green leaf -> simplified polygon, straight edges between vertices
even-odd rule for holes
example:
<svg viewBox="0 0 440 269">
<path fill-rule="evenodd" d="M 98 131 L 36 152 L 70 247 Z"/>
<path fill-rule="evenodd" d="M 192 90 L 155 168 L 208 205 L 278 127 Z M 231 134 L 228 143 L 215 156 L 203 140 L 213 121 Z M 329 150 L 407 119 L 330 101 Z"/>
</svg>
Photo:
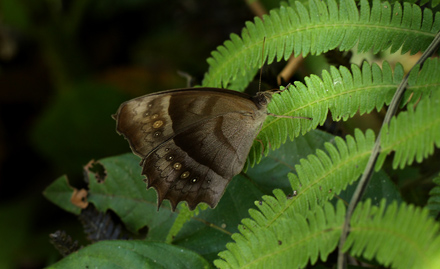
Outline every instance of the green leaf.
<svg viewBox="0 0 440 269">
<path fill-rule="evenodd" d="M 311 130 L 324 123 L 330 111 L 334 121 L 345 120 L 359 112 L 361 114 L 368 113 L 375 109 L 379 111 L 385 104 L 389 104 L 400 80 L 402 79 L 403 73 L 401 65 L 397 65 L 394 75 L 388 63 L 384 62 L 382 71 L 377 64 L 370 65 L 364 61 L 361 69 L 353 64 L 350 71 L 344 67 L 337 69 L 332 67 L 329 72 L 323 70 L 322 79 L 314 75 L 305 78 L 305 84 L 297 82 L 279 94 L 273 96 L 273 100 L 268 107 L 268 111 L 278 116 L 300 116 L 312 117 L 313 120 L 272 117 L 267 118 L 249 154 L 248 162 L 251 166 L 260 161 L 262 156 L 262 147 L 276 149 L 289 138 L 292 139 Z M 270 151 L 264 150 L 265 155 Z"/>
<path fill-rule="evenodd" d="M 437 186 L 434 187 L 429 193 L 430 196 L 428 201 L 427 208 L 428 208 L 430 213 L 429 214 L 432 218 L 438 219 L 440 212 L 440 174 L 435 178 L 434 177 L 433 181 Z"/>
<path fill-rule="evenodd" d="M 398 116 L 392 119 L 390 125 L 385 125 L 381 133 L 381 140 L 382 156 L 389 154 L 391 151 L 395 151 L 393 162 L 393 168 L 401 167 L 401 169 L 406 165 L 411 165 L 415 159 L 418 163 L 434 153 L 434 147 L 440 148 L 440 95 L 439 91 L 434 91 L 431 97 L 424 97 L 419 103 L 415 111 L 410 106 L 408 111 L 399 113 Z"/>
<path fill-rule="evenodd" d="M 328 153 L 318 149 L 314 155 L 310 155 L 305 159 L 301 159 L 300 164 L 295 166 L 297 174 L 289 174 L 289 178 L 292 188 L 292 195 L 286 196 L 280 189 L 273 192 L 275 197 L 269 196 L 264 196 L 262 202 L 257 205 L 259 211 L 251 209 L 250 214 L 257 222 L 259 226 L 270 227 L 285 216 L 293 216 L 299 214 L 305 216 L 308 211 L 314 211 L 315 207 L 331 199 L 342 191 L 350 184 L 359 178 L 369 158 L 374 142 L 374 135 L 372 131 L 367 131 L 365 135 L 361 131 L 355 130 L 355 137 L 347 136 L 345 141 L 338 137 L 335 138 L 336 147 L 329 143 L 324 144 Z"/>
<path fill-rule="evenodd" d="M 403 100 L 406 100 L 401 104 L 405 104 L 406 101 L 408 101 L 407 106 L 413 106 L 417 104 L 421 97 L 429 96 L 433 92 L 438 91 L 438 86 L 439 80 L 438 75 L 438 71 L 440 68 L 440 61 L 437 58 L 427 59 L 420 71 L 417 65 L 410 74 L 407 88 L 404 95 Z"/>
<path fill-rule="evenodd" d="M 328 214 L 326 218 L 319 214 L 322 203 L 327 205 L 323 207 L 329 207 L 327 201 L 346 187 L 351 182 L 357 179 L 363 170 L 374 142 L 374 134 L 369 130 L 365 135 L 356 129 L 355 138 L 347 136 L 347 142 L 337 137 L 335 141 L 336 147 L 329 143 L 325 144 L 328 154 L 318 149 L 316 155 L 311 155 L 306 159 L 301 159 L 301 165 L 295 166 L 298 176 L 290 175 L 293 195 L 287 196 L 280 190 L 273 190 L 274 196 L 263 196 L 262 202 L 256 203 L 258 210 L 251 209 L 249 213 L 252 218 L 243 220 L 244 225 L 240 230 L 241 235 L 236 235 L 232 237 L 237 244 L 228 244 L 228 251 L 219 254 L 225 261 L 216 261 L 217 266 L 228 268 L 228 266 L 234 267 L 256 263 L 260 265 L 272 262 L 283 264 L 294 264 L 293 267 L 302 267 L 306 265 L 309 259 L 313 264 L 317 259 L 318 253 L 321 253 L 321 259 L 325 260 L 328 254 L 336 247 L 338 240 L 338 235 L 328 237 L 329 241 L 324 241 L 322 249 L 318 250 L 321 246 L 308 241 L 312 237 L 307 237 L 308 230 L 307 222 L 314 228 L 318 226 L 309 214 L 314 214 L 322 220 L 316 222 L 320 224 L 327 223 L 321 219 L 331 219 Z M 285 254 L 281 251 L 277 251 L 280 247 L 273 243 L 279 240 L 284 244 L 283 240 L 271 233 L 278 229 L 292 236 L 298 234 L 305 233 L 307 243 L 303 246 L 296 245 L 295 250 L 297 259 L 293 259 L 291 255 Z M 340 227 L 336 229 L 320 227 L 321 229 L 340 232 Z M 295 223 L 295 228 L 282 226 L 287 223 Z M 340 226 L 342 223 L 344 213 L 340 213 Z M 337 207 L 342 206 L 341 200 Z M 304 242 L 297 238 L 297 242 Z M 305 218 L 310 218 L 306 223 Z"/>
<path fill-rule="evenodd" d="M 319 256 L 324 262 L 328 255 L 336 248 L 341 231 L 341 226 L 344 220 L 345 208 L 342 202 L 339 202 L 336 210 L 331 204 L 327 203 L 322 207 L 317 207 L 315 213 L 309 212 L 306 217 L 299 214 L 285 218 L 268 229 L 252 227 L 252 221 L 248 219 L 243 221 L 244 225 L 240 225 L 240 234 L 235 234 L 231 237 L 236 241 L 227 245 L 228 250 L 223 252 L 219 253 L 221 260 L 217 260 L 213 263 L 220 268 L 241 268 L 245 267 L 268 268 L 285 268 L 287 264 L 289 268 L 302 268 L 306 266 L 309 261 L 313 265 L 317 260 Z"/>
<path fill-rule="evenodd" d="M 102 171 L 98 176 L 93 172 L 88 172 L 89 184 L 89 200 L 101 211 L 112 210 L 119 215 L 127 228 L 134 233 L 144 226 L 148 227 L 147 239 L 164 241 L 172 226 L 179 212 L 172 212 L 168 203 L 164 203 L 157 212 L 157 197 L 154 189 L 147 190 L 141 174 L 138 157 L 130 153 L 100 160 L 96 163 L 104 168 L 105 179 L 102 183 Z M 193 216 L 189 222 L 179 225 L 182 229 L 180 232 L 173 230 L 173 243 L 193 249 L 212 260 L 216 257 L 217 253 L 224 249 L 226 243 L 230 240 L 229 235 L 236 231 L 238 223 L 243 217 L 248 216 L 248 208 L 253 206 L 255 200 L 259 200 L 263 193 L 249 178 L 239 174 L 230 183 L 222 199 L 215 209 L 201 211 L 197 216 Z M 212 240 L 208 248 L 206 242 Z"/>
<path fill-rule="evenodd" d="M 107 176 L 104 181 L 100 183 L 101 178 L 96 176 L 93 172 L 88 172 L 89 182 L 89 201 L 93 203 L 97 209 L 103 212 L 109 209 L 113 210 L 122 220 L 127 228 L 132 232 L 136 232 L 144 226 L 148 226 L 148 233 L 147 235 L 149 239 L 163 240 L 171 227 L 173 221 L 177 214 L 172 212 L 168 204 L 163 206 L 157 212 L 157 201 L 155 189 L 146 190 L 146 186 L 143 181 L 144 177 L 141 174 L 141 169 L 138 157 L 130 153 L 100 160 L 98 164 L 102 165 Z"/>
<path fill-rule="evenodd" d="M 277 151 L 271 152 L 270 157 L 259 167 L 257 172 L 251 172 L 246 175 L 237 175 L 231 182 L 216 209 L 201 211 L 197 216 L 193 216 L 189 222 L 182 224 L 180 232 L 174 231 L 173 243 L 198 251 L 209 260 L 214 260 L 220 250 L 224 250 L 226 243 L 230 241 L 230 235 L 238 231 L 237 226 L 242 219 L 249 216 L 248 209 L 254 206 L 255 200 L 260 200 L 263 194 L 268 194 L 276 187 L 286 186 L 288 182 L 286 175 L 288 171 L 270 176 L 274 166 L 289 164 L 291 168 L 299 157 L 291 158 L 289 152 L 292 148 L 288 144 Z M 153 189 L 145 190 L 145 185 L 139 164 L 139 158 L 130 153 L 100 160 L 94 163 L 99 169 L 88 168 L 89 194 L 88 200 L 94 204 L 100 211 L 111 210 L 120 216 L 126 227 L 134 233 L 144 226 L 148 226 L 148 239 L 164 240 L 169 231 L 178 213 L 171 213 L 170 208 L 166 202 L 157 213 L 157 202 L 156 193 Z M 316 147 L 323 147 L 324 142 L 334 137 L 320 131 L 315 131 L 305 135 L 304 140 L 300 139 L 290 143 L 300 151 L 312 152 Z M 277 178 L 270 187 L 266 185 L 268 177 L 272 179 Z M 206 242 L 210 242 L 209 247 Z"/>
<path fill-rule="evenodd" d="M 191 218 L 195 217 L 199 214 L 200 210 L 204 210 L 208 209 L 208 205 L 203 203 L 198 205 L 193 211 L 190 211 L 190 210 L 186 203 L 180 203 L 178 211 L 179 213 L 172 226 L 165 240 L 166 243 L 172 243 L 173 240 L 180 231 L 186 222 L 188 222 Z"/>
<path fill-rule="evenodd" d="M 309 155 L 314 153 L 318 149 L 325 150 L 325 143 L 329 141 L 334 141 L 335 136 L 320 130 L 314 130 L 296 138 L 292 141 L 288 141 L 279 148 L 273 151 L 268 148 L 264 149 L 269 152 L 266 157 L 263 158 L 259 164 L 246 170 L 246 174 L 254 180 L 258 185 L 260 189 L 263 189 L 265 194 L 271 194 L 273 189 L 280 188 L 287 192 L 291 192 L 291 186 L 287 178 L 288 174 L 295 171 L 295 164 L 298 164 L 301 158 L 305 158 Z"/>
<path fill-rule="evenodd" d="M 249 73 L 255 74 L 255 69 L 262 66 L 261 53 L 270 64 L 274 59 L 278 61 L 289 58 L 292 54 L 305 56 L 310 53 L 316 55 L 337 48 L 344 51 L 349 50 L 356 46 L 359 52 L 372 50 L 376 53 L 391 48 L 392 54 L 401 48 L 403 54 L 409 51 L 413 54 L 426 49 L 440 28 L 440 16 L 435 16 L 429 9 L 424 8 L 423 15 L 419 6 L 405 2 L 403 10 L 400 2 L 391 5 L 387 2 L 373 1 L 371 9 L 369 2 L 365 0 L 361 0 L 359 6 L 352 0 L 342 0 L 338 2 L 333 0 L 323 1 L 311 0 L 308 6 L 296 2 L 290 6 L 284 5 L 264 16 L 264 21 L 256 17 L 253 23 L 248 21 L 239 38 L 236 34 L 214 51 L 208 61 L 210 67 L 204 78 L 202 85 L 206 86 L 227 88 L 231 81 L 249 77 Z M 265 43 L 263 52 L 263 39 Z"/>
<path fill-rule="evenodd" d="M 135 240 L 127 241 L 113 240 L 115 241 L 102 241 L 83 248 L 47 268 L 209 268 L 209 263 L 197 254 L 189 250 L 163 243 L 139 241 Z"/>
<path fill-rule="evenodd" d="M 43 195 L 49 200 L 61 208 L 69 212 L 74 214 L 79 215 L 81 211 L 81 209 L 73 204 L 72 205 L 71 198 L 74 192 L 74 188 L 70 186 L 68 180 L 67 176 L 62 176 L 56 180 L 44 190 Z"/>
<path fill-rule="evenodd" d="M 384 266 L 395 268 L 436 268 L 429 265 L 439 261 L 440 249 L 439 224 L 428 216 L 428 210 L 417 208 L 411 205 L 393 203 L 387 207 L 384 199 L 379 207 L 371 206 L 371 201 L 369 199 L 364 203 L 360 203 L 355 210 L 350 223 L 351 227 L 350 232 L 342 251 L 349 251 L 352 256 L 362 256 L 368 260 L 375 259 Z"/>
<path fill-rule="evenodd" d="M 224 195 L 215 209 L 209 209 L 202 211 L 183 226 L 182 229 L 174 239 L 172 243 L 195 251 L 204 256 L 207 260 L 212 261 L 217 257 L 217 253 L 225 249 L 226 242 L 230 242 L 230 234 L 238 231 L 237 226 L 242 219 L 249 216 L 248 209 L 253 206 L 255 201 L 260 199 L 263 193 L 253 179 L 240 174 L 233 178 L 228 186 Z"/>
</svg>

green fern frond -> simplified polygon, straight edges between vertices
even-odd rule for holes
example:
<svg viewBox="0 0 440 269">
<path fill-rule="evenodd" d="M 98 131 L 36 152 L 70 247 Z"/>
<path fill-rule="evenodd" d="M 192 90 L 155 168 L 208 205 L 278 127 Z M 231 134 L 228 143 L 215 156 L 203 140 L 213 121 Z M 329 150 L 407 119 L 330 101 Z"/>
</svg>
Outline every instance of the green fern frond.
<svg viewBox="0 0 440 269">
<path fill-rule="evenodd" d="M 293 196 L 288 198 L 281 190 L 274 190 L 275 197 L 269 196 L 263 196 L 262 202 L 256 203 L 258 210 L 250 209 L 249 213 L 259 226 L 264 227 L 270 227 L 281 219 L 286 216 L 294 216 L 298 214 L 305 215 L 307 211 L 313 211 L 316 206 L 330 199 L 343 190 L 360 176 L 367 162 L 375 140 L 374 134 L 371 130 L 367 131 L 365 135 L 359 130 L 355 130 L 355 138 L 347 136 L 345 141 L 338 137 L 335 138 L 336 147 L 329 143 L 325 143 L 327 154 L 318 149 L 315 155 L 311 155 L 306 159 L 301 159 L 301 164 L 295 166 L 298 175 L 289 174 L 289 178 L 293 191 Z"/>
<path fill-rule="evenodd" d="M 305 78 L 306 85 L 300 82 L 295 82 L 295 86 L 290 86 L 289 90 L 273 96 L 273 100 L 269 105 L 268 110 L 275 115 L 312 117 L 313 121 L 302 119 L 290 119 L 268 116 L 250 152 L 248 161 L 251 166 L 260 161 L 262 157 L 262 152 L 267 155 L 268 151 L 263 149 L 276 149 L 287 140 L 288 136 L 292 139 L 324 123 L 330 110 L 334 121 L 351 117 L 359 111 L 362 114 L 371 112 L 375 107 L 378 111 L 385 104 L 389 104 L 396 88 L 403 76 L 403 67 L 398 63 L 393 74 L 389 64 L 384 61 L 382 71 L 377 64 L 369 65 L 365 61 L 361 69 L 355 65 L 351 65 L 351 71 L 342 66 L 338 69 L 332 66 L 329 74 L 326 70 L 322 74 L 322 79 L 314 75 Z"/>
<path fill-rule="evenodd" d="M 207 60 L 210 66 L 203 81 L 203 86 L 220 87 L 228 87 L 230 82 L 240 77 L 251 77 L 248 73 L 255 74 L 256 67 L 262 66 L 261 53 L 269 64 L 275 60 L 287 59 L 292 55 L 320 54 L 338 47 L 342 50 L 348 50 L 356 46 L 359 52 L 367 51 L 371 49 L 376 53 L 391 48 L 391 52 L 396 52 L 399 48 L 404 53 L 410 51 L 414 53 L 425 50 L 440 28 L 440 16 L 433 16 L 432 11 L 426 8 L 422 11 L 419 6 L 405 2 L 403 6 L 397 2 L 391 5 L 387 2 L 373 0 L 371 8 L 368 1 L 361 0 L 359 8 L 354 0 L 342 0 L 338 3 L 333 0 L 323 1 L 311 0 L 307 8 L 302 4 L 298 2 L 291 6 L 282 5 L 279 9 L 271 11 L 269 15 L 265 15 L 262 20 L 257 18 L 253 22 L 247 22 L 240 36 L 232 34 L 230 39 L 212 53 L 212 57 Z M 262 43 L 265 38 L 264 52 Z"/>
<path fill-rule="evenodd" d="M 439 91 L 440 79 L 438 75 L 440 70 L 440 60 L 437 58 L 432 58 L 426 60 L 420 72 L 414 72 L 418 69 L 413 70 L 410 75 L 408 81 L 408 86 L 404 95 L 403 100 L 408 100 L 408 105 L 413 105 L 417 103 L 422 96 L 430 95 L 432 91 Z M 402 105 L 406 103 L 403 101 Z"/>
<path fill-rule="evenodd" d="M 408 111 L 402 112 L 395 118 L 393 118 L 389 126 L 384 126 L 381 137 L 381 145 L 382 151 L 379 157 L 376 168 L 380 168 L 385 158 L 391 151 L 395 151 L 393 162 L 393 168 L 401 167 L 401 169 L 407 165 L 411 165 L 415 159 L 419 163 L 425 158 L 434 153 L 434 146 L 440 149 L 440 90 L 432 92 L 431 97 L 425 97 L 419 103 L 414 111 L 410 106 Z"/>
<path fill-rule="evenodd" d="M 331 203 L 325 203 L 323 207 L 318 207 L 314 213 L 310 213 L 305 217 L 299 214 L 292 218 L 284 219 L 269 229 L 259 229 L 254 227 L 250 229 L 248 225 L 243 225 L 239 226 L 240 234 L 234 234 L 232 237 L 235 243 L 227 243 L 227 250 L 219 253 L 220 259 L 214 261 L 215 265 L 220 268 L 239 268 L 246 267 L 269 268 L 285 268 L 287 264 L 291 268 L 300 268 L 306 266 L 310 260 L 311 265 L 315 263 L 320 255 L 321 260 L 325 261 L 328 255 L 336 248 L 341 230 L 341 226 L 344 220 L 345 208 L 342 202 L 338 202 L 336 211 Z"/>
<path fill-rule="evenodd" d="M 349 251 L 352 256 L 362 256 L 369 260 L 375 259 L 385 266 L 390 266 L 393 268 L 437 268 L 429 265 L 438 261 L 440 256 L 440 247 L 439 224 L 434 222 L 434 220 L 428 216 L 428 210 L 417 208 L 411 205 L 402 204 L 398 206 L 395 202 L 386 207 L 385 199 L 381 201 L 380 207 L 371 206 L 371 200 L 368 200 L 364 203 L 360 203 L 355 210 L 350 223 L 350 233 L 343 248 L 343 252 Z"/>
<path fill-rule="evenodd" d="M 241 91 L 246 88 L 254 78 L 256 72 L 257 74 L 258 68 L 254 68 L 254 70 L 246 73 L 244 76 L 240 76 L 235 79 L 236 80 L 231 81 L 230 86 L 229 84 L 228 89 L 239 91 Z"/>
<path fill-rule="evenodd" d="M 429 208 L 429 215 L 434 218 L 438 219 L 440 215 L 440 174 L 435 178 L 434 177 L 433 182 L 438 185 L 433 188 L 429 193 L 430 196 L 427 205 L 428 210 Z"/>
<path fill-rule="evenodd" d="M 436 7 L 440 2 L 440 0 L 423 0 L 417 1 L 413 0 L 408 2 L 413 3 L 418 2 L 419 4 L 419 6 L 423 6 L 428 3 L 430 3 L 431 8 L 432 7 Z"/>
<path fill-rule="evenodd" d="M 389 64 L 384 62 L 381 69 L 377 64 L 370 65 L 365 61 L 361 69 L 353 64 L 350 70 L 342 66 L 338 69 L 334 67 L 330 67 L 330 72 L 323 70 L 322 79 L 315 75 L 305 78 L 306 85 L 300 82 L 290 86 L 289 90 L 273 96 L 273 100 L 269 105 L 268 109 L 272 114 L 284 116 L 293 116 L 312 117 L 313 121 L 302 119 L 289 119 L 271 116 L 267 118 L 249 154 L 248 165 L 252 166 L 260 161 L 263 153 L 268 154 L 268 149 L 278 149 L 288 138 L 292 139 L 324 123 L 330 110 L 334 121 L 345 120 L 359 112 L 361 114 L 368 113 L 375 109 L 379 111 L 385 104 L 389 104 L 399 83 L 402 79 L 404 74 L 402 65 L 397 64 L 393 73 Z M 427 96 L 432 92 L 438 91 L 440 78 L 437 74 L 440 70 L 440 59 L 432 59 L 427 61 L 420 72 L 415 72 L 410 76 L 408 89 L 414 101 L 419 96 Z"/>
</svg>

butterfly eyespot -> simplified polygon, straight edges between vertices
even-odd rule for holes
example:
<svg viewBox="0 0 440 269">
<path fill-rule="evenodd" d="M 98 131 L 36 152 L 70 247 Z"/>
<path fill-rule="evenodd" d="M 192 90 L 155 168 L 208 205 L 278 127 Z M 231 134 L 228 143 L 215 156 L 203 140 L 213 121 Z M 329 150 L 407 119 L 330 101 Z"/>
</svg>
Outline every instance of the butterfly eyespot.
<svg viewBox="0 0 440 269">
<path fill-rule="evenodd" d="M 156 128 L 160 128 L 163 124 L 163 121 L 161 120 L 157 120 L 159 121 L 155 121 L 153 124 L 153 128 L 158 129 Z"/>
<path fill-rule="evenodd" d="M 190 174 L 190 172 L 188 171 L 184 171 L 186 172 L 182 173 L 180 177 L 183 179 L 188 178 Z"/>
<path fill-rule="evenodd" d="M 191 179 L 191 183 L 195 183 L 199 180 L 197 179 L 199 178 L 195 177 Z"/>
<path fill-rule="evenodd" d="M 167 153 L 170 149 L 169 148 L 165 148 L 165 150 Z"/>
<path fill-rule="evenodd" d="M 170 155 L 166 157 L 167 162 L 168 161 L 170 161 L 174 160 L 174 156 L 172 155 Z"/>
<path fill-rule="evenodd" d="M 153 114 L 151 118 L 153 119 L 153 120 L 158 118 L 160 116 L 157 114 Z"/>
<path fill-rule="evenodd" d="M 161 134 L 162 133 L 158 131 L 154 133 L 155 138 L 156 137 L 159 137 Z"/>
<path fill-rule="evenodd" d="M 182 164 L 177 162 L 173 164 L 173 168 L 176 170 L 180 170 L 182 168 Z"/>
</svg>

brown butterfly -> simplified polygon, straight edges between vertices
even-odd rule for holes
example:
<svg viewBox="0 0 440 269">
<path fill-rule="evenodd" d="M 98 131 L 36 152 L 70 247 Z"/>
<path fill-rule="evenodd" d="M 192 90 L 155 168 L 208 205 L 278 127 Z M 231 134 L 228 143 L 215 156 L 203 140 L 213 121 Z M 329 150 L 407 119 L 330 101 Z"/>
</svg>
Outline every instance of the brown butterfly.
<svg viewBox="0 0 440 269">
<path fill-rule="evenodd" d="M 204 202 L 213 208 L 217 205 L 231 179 L 242 170 L 251 147 L 264 121 L 268 115 L 267 106 L 274 92 L 259 92 L 256 96 L 252 97 L 246 94 L 230 90 L 213 88 L 189 88 L 164 91 L 143 96 L 124 102 L 113 117 L 117 122 L 117 132 L 127 139 L 133 152 L 142 158 L 140 165 L 144 167 L 141 173 L 147 177 L 147 188 L 153 187 L 158 193 L 158 208 L 165 199 L 169 199 L 173 212 L 180 201 L 186 201 L 192 211 L 199 203 Z"/>
</svg>

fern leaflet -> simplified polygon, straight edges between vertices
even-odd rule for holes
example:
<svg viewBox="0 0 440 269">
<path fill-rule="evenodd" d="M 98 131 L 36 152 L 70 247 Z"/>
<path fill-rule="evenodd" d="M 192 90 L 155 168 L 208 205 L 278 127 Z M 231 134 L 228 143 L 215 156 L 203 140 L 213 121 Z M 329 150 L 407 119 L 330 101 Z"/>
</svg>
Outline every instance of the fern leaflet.
<svg viewBox="0 0 440 269">
<path fill-rule="evenodd" d="M 318 207 L 314 213 L 310 213 L 305 217 L 299 214 L 294 218 L 288 219 L 284 219 L 269 229 L 248 229 L 249 226 L 239 226 L 240 234 L 234 234 L 232 237 L 236 243 L 227 243 L 228 250 L 218 253 L 222 259 L 213 261 L 218 268 L 240 268 L 247 267 L 270 268 L 285 268 L 288 264 L 290 268 L 298 268 L 303 267 L 308 264 L 309 259 L 312 264 L 316 262 L 319 256 L 321 260 L 325 261 L 330 252 L 336 248 L 345 214 L 345 208 L 342 202 L 338 202 L 336 211 L 331 203 L 325 203 L 323 207 Z"/>
<path fill-rule="evenodd" d="M 344 246 L 344 251 L 350 251 L 350 254 L 356 256 L 360 255 L 369 260 L 375 259 L 385 266 L 390 266 L 394 268 L 438 268 L 431 265 L 439 262 L 440 250 L 439 224 L 434 222 L 434 220 L 428 217 L 428 210 L 422 210 L 411 205 L 402 204 L 399 206 L 395 202 L 386 207 L 385 199 L 381 201 L 380 207 L 371 206 L 371 200 L 368 200 L 364 203 L 360 203 L 357 207 L 351 219 L 350 225 L 351 225 L 350 233 Z"/>
<path fill-rule="evenodd" d="M 263 147 L 275 149 L 285 142 L 288 135 L 292 139 L 324 123 L 330 110 L 334 120 L 346 119 L 351 117 L 359 111 L 361 114 L 371 112 L 374 108 L 378 110 L 391 101 L 394 92 L 403 75 L 403 69 L 401 65 L 397 65 L 393 74 L 388 63 L 384 61 L 382 71 L 377 64 L 369 65 L 365 61 L 361 69 L 355 65 L 351 65 L 351 71 L 342 66 L 338 69 L 332 66 L 330 72 L 323 71 L 322 79 L 314 75 L 305 78 L 306 85 L 300 82 L 295 82 L 295 86 L 291 86 L 289 90 L 273 96 L 273 100 L 269 105 L 268 110 L 275 115 L 300 116 L 312 117 L 313 121 L 301 119 L 290 119 L 268 116 L 249 154 L 248 162 L 251 166 L 260 161 L 262 157 Z"/>
<path fill-rule="evenodd" d="M 411 108 L 407 111 L 399 113 L 398 118 L 393 118 L 389 127 L 384 125 L 381 138 L 381 144 L 382 150 L 376 168 L 381 167 L 386 155 L 393 150 L 395 154 L 393 161 L 393 169 L 399 167 L 402 169 L 406 164 L 411 165 L 415 159 L 419 164 L 423 159 L 432 154 L 434 150 L 434 145 L 440 149 L 440 91 L 433 92 L 430 98 L 423 98 L 419 103 L 415 111 Z"/>
<path fill-rule="evenodd" d="M 305 78 L 305 84 L 297 82 L 286 91 L 273 96 L 273 100 L 269 105 L 268 110 L 275 115 L 302 116 L 312 117 L 314 121 L 271 117 L 267 118 L 249 154 L 248 164 L 253 165 L 261 160 L 263 149 L 271 148 L 275 149 L 285 142 L 288 136 L 292 139 L 322 124 L 326 119 L 329 110 L 334 121 L 351 117 L 358 112 L 362 114 L 371 112 L 375 108 L 380 111 L 384 104 L 389 104 L 396 88 L 403 77 L 403 67 L 398 63 L 393 73 L 389 64 L 384 62 L 381 69 L 377 64 L 370 65 L 364 61 L 362 68 L 352 65 L 350 70 L 344 67 L 337 69 L 332 66 L 329 72 L 323 70 L 322 79 L 314 75 Z M 437 74 L 440 70 L 440 59 L 433 59 L 426 62 L 422 70 L 411 76 L 408 90 L 413 96 L 428 95 L 432 92 L 438 91 L 438 86 L 440 82 L 440 78 Z"/>
<path fill-rule="evenodd" d="M 263 196 L 263 201 L 256 204 L 259 210 L 250 209 L 249 214 L 260 227 L 270 227 L 283 218 L 287 216 L 291 217 L 300 214 L 305 216 L 307 211 L 313 211 L 316 206 L 330 199 L 357 179 L 362 172 L 365 166 L 371 151 L 375 138 L 372 131 L 368 131 L 365 135 L 360 131 L 356 129 L 354 138 L 348 135 L 345 141 L 338 137 L 335 138 L 336 147 L 329 143 L 325 145 L 328 155 L 319 149 L 315 155 L 311 155 L 306 159 L 302 159 L 300 165 L 295 166 L 298 175 L 289 174 L 289 179 L 293 190 L 293 195 L 289 198 L 280 190 L 274 190 L 275 197 L 269 196 Z"/>
<path fill-rule="evenodd" d="M 402 7 L 401 3 L 395 2 L 392 7 L 388 2 L 372 1 L 372 7 L 367 0 L 361 0 L 359 9 L 354 0 L 342 0 L 338 3 L 334 0 L 321 1 L 311 0 L 307 8 L 302 4 L 298 2 L 290 6 L 282 5 L 279 9 L 270 11 L 270 15 L 265 15 L 262 20 L 257 18 L 253 22 L 247 22 L 240 36 L 234 34 L 225 43 L 212 53 L 212 57 L 207 60 L 210 66 L 209 70 L 203 81 L 203 86 L 220 87 L 228 87 L 230 82 L 241 77 L 250 77 L 249 73 L 255 74 L 255 68 L 261 66 L 262 39 L 266 39 L 263 54 L 270 64 L 275 60 L 288 59 L 293 53 L 296 55 L 319 54 L 339 47 L 340 50 L 348 50 L 356 46 L 359 52 L 367 51 L 371 49 L 376 53 L 391 47 L 391 53 L 396 52 L 399 48 L 404 53 L 410 51 L 414 54 L 427 48 L 440 28 L 440 16 L 434 16 L 431 10 L 426 8 L 422 12 L 419 6 L 405 2 Z M 242 87 L 245 83 L 239 83 Z"/>
<path fill-rule="evenodd" d="M 439 218 L 440 214 L 440 174 L 435 178 L 434 177 L 433 182 L 438 185 L 436 186 L 431 190 L 429 194 L 430 196 L 427 204 L 427 208 L 428 208 L 430 212 L 429 215 L 434 218 L 437 219 Z"/>
<path fill-rule="evenodd" d="M 430 95 L 432 91 L 438 91 L 440 83 L 438 73 L 440 69 L 440 60 L 437 58 L 432 58 L 427 60 L 426 60 L 420 72 L 411 72 L 411 75 L 409 76 L 408 85 L 403 100 L 408 100 L 408 105 L 415 105 L 419 100 L 421 96 Z"/>
</svg>

